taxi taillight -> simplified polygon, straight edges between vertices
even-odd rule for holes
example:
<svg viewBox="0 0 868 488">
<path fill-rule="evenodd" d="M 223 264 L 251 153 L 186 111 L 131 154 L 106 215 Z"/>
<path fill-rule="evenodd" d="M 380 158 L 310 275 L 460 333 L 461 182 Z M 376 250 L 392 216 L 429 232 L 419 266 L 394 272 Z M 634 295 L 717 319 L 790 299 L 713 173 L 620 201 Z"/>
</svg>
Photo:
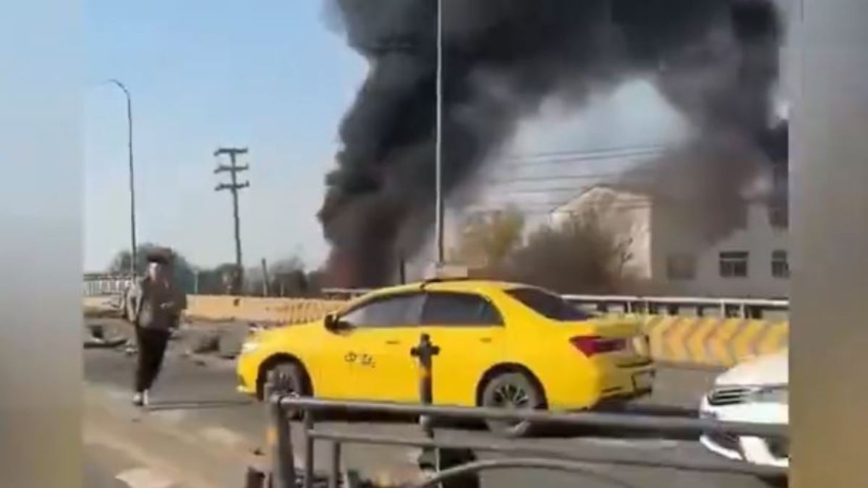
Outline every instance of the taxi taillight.
<svg viewBox="0 0 868 488">
<path fill-rule="evenodd" d="M 605 338 L 597 336 L 578 336 L 570 338 L 570 343 L 578 350 L 587 357 L 591 357 L 595 355 L 621 351 L 627 349 L 627 344 L 625 339 L 620 339 Z"/>
</svg>

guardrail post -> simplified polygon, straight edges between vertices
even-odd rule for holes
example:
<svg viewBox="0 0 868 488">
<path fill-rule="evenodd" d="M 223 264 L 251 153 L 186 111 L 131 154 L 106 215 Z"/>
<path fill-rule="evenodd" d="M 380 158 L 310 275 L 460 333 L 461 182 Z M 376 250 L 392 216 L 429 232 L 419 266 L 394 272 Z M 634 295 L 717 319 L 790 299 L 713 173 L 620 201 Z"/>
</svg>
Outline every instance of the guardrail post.
<svg viewBox="0 0 868 488">
<path fill-rule="evenodd" d="M 332 441 L 330 445 L 331 449 L 330 467 L 329 471 L 328 488 L 339 488 L 341 473 L 341 444 L 337 441 Z"/>
<path fill-rule="evenodd" d="M 420 337 L 419 344 L 411 349 L 410 354 L 417 359 L 419 378 L 419 397 L 421 405 L 431 405 L 433 401 L 433 357 L 440 353 L 440 348 L 432 343 L 428 334 L 424 333 Z M 440 467 L 440 449 L 424 447 L 417 460 L 418 467 L 424 472 L 438 471 Z M 434 435 L 431 416 L 420 415 L 419 422 L 425 437 L 433 439 Z"/>
<path fill-rule="evenodd" d="M 244 488 L 266 488 L 266 478 L 262 472 L 249 466 L 245 474 L 245 481 Z"/>
<path fill-rule="evenodd" d="M 419 373 L 419 385 L 420 403 L 424 405 L 428 405 L 432 404 L 433 398 L 433 357 L 440 353 L 440 348 L 431 342 L 429 334 L 423 333 L 420 337 L 420 341 L 418 345 L 411 349 L 411 356 L 417 358 Z M 421 426 L 427 438 L 433 438 L 433 430 L 430 417 L 426 415 L 421 415 L 419 421 Z"/>
<path fill-rule="evenodd" d="M 752 319 L 763 319 L 763 309 L 758 306 L 744 305 L 745 314 L 745 318 Z"/>
<path fill-rule="evenodd" d="M 314 429 L 313 420 L 313 412 L 307 410 L 303 412 L 303 420 L 305 440 L 304 459 L 303 488 L 312 488 L 313 486 L 315 476 L 314 473 L 314 440 L 309 433 Z"/>
<path fill-rule="evenodd" d="M 432 343 L 428 334 L 422 333 L 418 346 L 411 349 L 411 356 L 417 358 L 419 369 L 419 381 L 420 403 L 424 405 L 431 405 L 433 401 L 433 357 L 440 353 L 440 348 Z M 470 449 L 457 449 L 423 448 L 417 462 L 422 471 L 432 471 L 437 472 L 475 461 L 476 457 Z M 451 478 L 441 483 L 441 488 L 479 488 L 480 484 L 478 475 L 472 474 Z M 435 438 L 431 416 L 423 415 L 420 418 L 420 425 L 426 437 L 430 439 Z"/>
<path fill-rule="evenodd" d="M 264 389 L 264 396 L 268 410 L 270 425 L 267 437 L 268 451 L 271 458 L 271 481 L 268 485 L 272 488 L 297 488 L 296 475 L 294 461 L 294 455 L 291 438 L 291 428 L 287 412 L 280 404 L 280 392 L 277 388 L 278 382 L 277 374 L 273 371 L 269 373 Z"/>
</svg>

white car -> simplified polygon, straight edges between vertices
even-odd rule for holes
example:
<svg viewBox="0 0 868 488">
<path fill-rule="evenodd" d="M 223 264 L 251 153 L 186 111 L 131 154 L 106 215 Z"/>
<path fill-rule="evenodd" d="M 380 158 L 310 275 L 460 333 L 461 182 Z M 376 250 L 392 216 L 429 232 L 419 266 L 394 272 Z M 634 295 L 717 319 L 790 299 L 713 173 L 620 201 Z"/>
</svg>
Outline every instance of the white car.
<svg viewBox="0 0 868 488">
<path fill-rule="evenodd" d="M 746 361 L 737 365 L 717 378 L 713 388 L 701 401 L 700 417 L 726 421 L 759 423 L 788 424 L 788 349 L 780 352 Z M 745 461 L 753 464 L 789 468 L 789 446 L 787 441 L 715 433 L 704 435 L 700 438 L 701 443 L 711 451 L 731 459 Z"/>
</svg>

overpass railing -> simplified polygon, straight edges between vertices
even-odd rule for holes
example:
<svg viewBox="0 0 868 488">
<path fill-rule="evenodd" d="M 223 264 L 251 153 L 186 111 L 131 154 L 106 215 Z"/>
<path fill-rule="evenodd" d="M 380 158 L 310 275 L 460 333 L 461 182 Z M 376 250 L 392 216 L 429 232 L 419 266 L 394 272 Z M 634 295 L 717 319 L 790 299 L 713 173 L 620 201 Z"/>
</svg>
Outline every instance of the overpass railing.
<svg viewBox="0 0 868 488">
<path fill-rule="evenodd" d="M 132 280 L 129 275 L 85 275 L 82 285 L 82 292 L 85 297 L 95 297 L 117 295 L 122 294 L 129 286 Z"/>
<path fill-rule="evenodd" d="M 586 309 L 607 313 L 616 313 L 694 316 L 700 317 L 709 316 L 756 319 L 769 318 L 786 318 L 789 311 L 789 300 L 726 298 L 646 296 L 630 295 L 584 295 L 566 294 L 564 298 Z M 87 297 L 119 296 L 127 289 L 131 281 L 128 276 L 103 276 L 84 279 L 82 286 L 83 295 Z M 345 299 L 359 296 L 370 291 L 366 289 L 344 289 L 332 288 L 322 290 L 323 297 Z"/>
<path fill-rule="evenodd" d="M 722 298 L 700 297 L 683 297 L 624 295 L 603 295 L 567 294 L 563 298 L 584 308 L 606 313 L 652 314 L 733 317 L 758 319 L 776 315 L 784 317 L 789 313 L 789 301 L 784 299 Z M 367 289 L 354 289 L 330 288 L 322 290 L 324 295 L 335 298 L 354 298 L 372 290 Z"/>
<path fill-rule="evenodd" d="M 404 480 L 400 486 L 459 488 L 476 488 L 480 486 L 478 473 L 488 470 L 523 468 L 564 471 L 623 487 L 624 482 L 593 468 L 595 464 L 617 465 L 664 469 L 676 469 L 709 473 L 730 473 L 785 480 L 788 471 L 784 468 L 748 464 L 722 458 L 711 461 L 677 459 L 652 460 L 633 451 L 605 453 L 576 449 L 569 451 L 544 449 L 537 443 L 519 440 L 505 440 L 501 442 L 480 442 L 437 439 L 432 425 L 432 418 L 463 420 L 527 421 L 537 424 L 604 427 L 642 431 L 664 438 L 688 434 L 696 437 L 708 433 L 766 438 L 788 443 L 789 435 L 786 425 L 740 423 L 704 419 L 600 413 L 555 413 L 537 410 L 432 406 L 432 361 L 439 351 L 423 333 L 419 345 L 408 352 L 416 358 L 420 372 L 420 404 L 404 404 L 373 402 L 352 402 L 300 397 L 290 391 L 288 379 L 270 373 L 265 390 L 270 421 L 268 441 L 270 460 L 270 486 L 274 488 L 312 488 L 326 483 L 332 488 L 348 484 L 345 480 L 352 478 L 341 473 L 343 445 L 350 444 L 400 446 L 423 448 L 418 463 L 421 475 L 409 484 Z M 315 423 L 315 414 L 331 411 L 419 416 L 421 436 L 413 438 L 371 434 L 343 433 L 321 427 Z M 303 442 L 300 468 L 296 465 L 290 417 L 301 414 Z M 327 473 L 316 472 L 316 442 L 325 442 L 331 447 Z M 509 453 L 509 458 L 478 460 L 476 452 Z"/>
</svg>

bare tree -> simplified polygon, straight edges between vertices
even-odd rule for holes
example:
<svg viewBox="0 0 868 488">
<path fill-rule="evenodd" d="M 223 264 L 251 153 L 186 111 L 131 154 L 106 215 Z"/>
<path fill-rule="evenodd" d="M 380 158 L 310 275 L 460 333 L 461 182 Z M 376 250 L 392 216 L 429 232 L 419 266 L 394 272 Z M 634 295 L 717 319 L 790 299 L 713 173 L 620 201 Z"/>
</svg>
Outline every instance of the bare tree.
<svg viewBox="0 0 868 488">
<path fill-rule="evenodd" d="M 522 245 L 525 222 L 523 214 L 515 208 L 509 207 L 501 211 L 472 214 L 465 220 L 458 245 L 452 252 L 453 259 L 471 268 L 490 272 L 502 268 L 513 253 Z"/>
<path fill-rule="evenodd" d="M 630 250 L 631 243 L 630 238 L 616 234 L 600 223 L 600 218 L 594 211 L 588 210 L 574 215 L 556 226 L 546 226 L 531 234 L 526 245 L 514 253 L 505 274 L 511 279 L 541 286 L 563 293 L 613 293 L 622 292 L 636 281 L 626 273 L 626 265 L 632 258 Z"/>
<path fill-rule="evenodd" d="M 186 258 L 173 249 L 171 252 L 173 263 L 173 268 L 177 282 L 186 292 L 192 292 L 195 286 L 195 268 L 188 262 Z M 124 275 L 128 274 L 130 269 L 131 253 L 129 250 L 122 250 L 115 254 L 106 271 L 113 274 Z M 137 275 L 142 276 L 147 268 L 147 256 L 149 252 L 155 249 L 165 249 L 166 246 L 150 243 L 142 243 L 137 249 L 135 266 Z"/>
</svg>

